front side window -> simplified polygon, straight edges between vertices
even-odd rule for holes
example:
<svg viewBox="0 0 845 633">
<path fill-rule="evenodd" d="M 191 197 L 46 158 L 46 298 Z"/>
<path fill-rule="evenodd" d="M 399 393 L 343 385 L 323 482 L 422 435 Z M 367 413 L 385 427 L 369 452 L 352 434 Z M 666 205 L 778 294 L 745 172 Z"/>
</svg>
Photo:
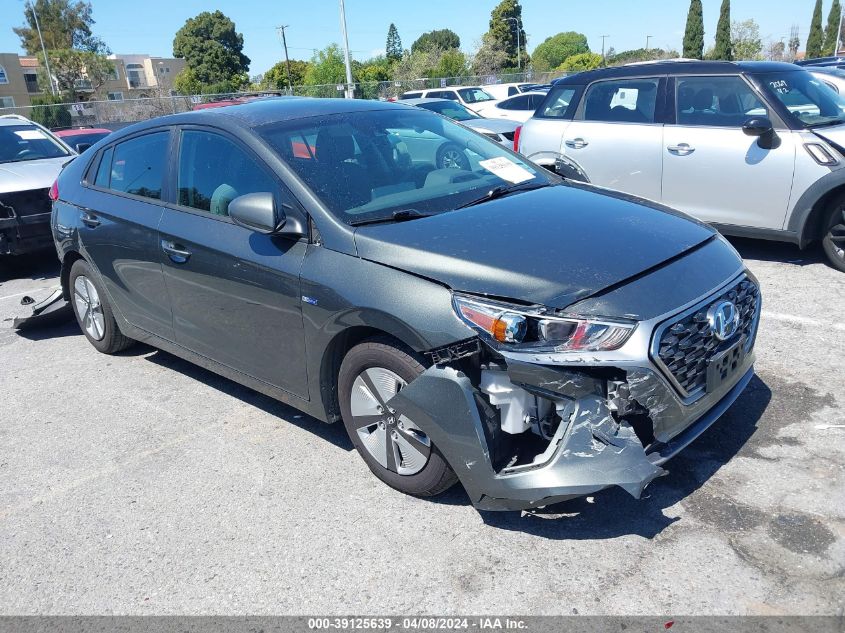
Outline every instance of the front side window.
<svg viewBox="0 0 845 633">
<path fill-rule="evenodd" d="M 701 76 L 698 77 L 680 77 L 676 79 L 676 121 L 680 125 L 724 127 L 741 127 L 751 116 L 768 116 L 768 110 L 765 105 L 743 79 L 738 76 L 709 77 Z"/>
<path fill-rule="evenodd" d="M 276 182 L 259 163 L 235 143 L 218 134 L 188 129 L 182 133 L 179 156 L 178 183 L 178 201 L 180 205 L 222 216 L 228 216 L 228 206 L 233 199 L 244 194 L 263 192 L 275 192 L 278 188 Z"/>
<path fill-rule="evenodd" d="M 420 107 L 443 115 L 457 121 L 464 121 L 482 118 L 471 112 L 459 102 L 453 101 L 438 101 L 420 104 Z"/>
<path fill-rule="evenodd" d="M 22 162 L 41 159 L 56 158 L 68 156 L 69 152 L 49 133 L 36 126 L 29 124 L 7 125 L 0 126 L 0 163 Z"/>
<path fill-rule="evenodd" d="M 496 143 L 450 120 L 421 109 L 392 108 L 388 109 L 338 114 L 265 125 L 256 130 L 314 193 L 330 211 L 343 221 L 352 224 L 391 218 L 396 211 L 412 211 L 426 214 L 446 212 L 486 194 L 495 187 L 516 185 L 542 186 L 550 183 L 554 178 Z"/>
<path fill-rule="evenodd" d="M 140 136 L 118 144 L 114 149 L 110 167 L 108 188 L 114 191 L 155 199 L 161 199 L 163 177 L 166 163 L 169 133 L 163 131 Z M 95 183 L 100 184 L 100 174 Z"/>
<path fill-rule="evenodd" d="M 539 109 L 536 115 L 549 118 L 564 118 L 574 97 L 576 90 L 576 86 L 557 86 L 552 89 Z"/>
<path fill-rule="evenodd" d="M 599 82 L 590 86 L 586 93 L 583 119 L 588 121 L 638 123 L 645 124 L 654 122 L 659 79 L 630 79 Z"/>
<path fill-rule="evenodd" d="M 465 103 L 477 103 L 494 100 L 496 99 L 484 90 L 480 88 L 469 88 L 458 90 L 458 94 Z"/>
<path fill-rule="evenodd" d="M 845 99 L 831 89 L 821 80 L 804 70 L 797 70 L 774 73 L 765 73 L 757 76 L 766 91 L 784 105 L 795 122 L 804 127 L 812 128 L 845 123 Z"/>
</svg>

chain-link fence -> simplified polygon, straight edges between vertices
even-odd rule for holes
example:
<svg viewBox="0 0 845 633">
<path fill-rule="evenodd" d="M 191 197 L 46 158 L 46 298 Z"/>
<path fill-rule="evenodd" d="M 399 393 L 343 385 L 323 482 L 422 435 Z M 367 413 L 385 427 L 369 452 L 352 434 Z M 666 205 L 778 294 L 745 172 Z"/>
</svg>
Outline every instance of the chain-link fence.
<svg viewBox="0 0 845 633">
<path fill-rule="evenodd" d="M 292 94 L 287 90 L 271 90 L 267 91 L 195 95 L 166 95 L 115 100 L 91 100 L 67 103 L 0 108 L 0 114 L 18 114 L 50 127 L 94 126 L 115 127 L 160 116 L 231 103 L 237 103 L 260 97 Z M 375 82 L 362 82 L 354 85 L 355 98 L 387 100 L 394 99 L 408 91 L 517 82 L 547 83 L 566 74 L 558 71 L 547 73 L 525 73 L 501 75 L 452 77 L 448 78 L 428 78 Z M 347 85 L 335 84 L 294 86 L 292 95 L 327 98 L 344 96 Z"/>
</svg>

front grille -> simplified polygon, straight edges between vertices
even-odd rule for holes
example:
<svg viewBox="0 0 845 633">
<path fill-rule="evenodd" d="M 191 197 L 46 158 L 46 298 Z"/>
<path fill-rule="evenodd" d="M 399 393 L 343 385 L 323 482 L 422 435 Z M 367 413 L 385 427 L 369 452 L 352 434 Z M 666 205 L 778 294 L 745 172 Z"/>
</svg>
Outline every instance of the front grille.
<svg viewBox="0 0 845 633">
<path fill-rule="evenodd" d="M 750 279 L 744 279 L 720 295 L 712 298 L 657 328 L 657 362 L 670 376 L 683 397 L 690 398 L 703 392 L 706 388 L 708 363 L 717 354 L 734 344 L 744 336 L 746 352 L 753 347 L 760 307 L 758 286 Z M 707 318 L 708 308 L 724 299 L 734 303 L 739 314 L 739 326 L 737 332 L 727 341 L 719 341 L 713 333 Z"/>
<path fill-rule="evenodd" d="M 0 217 L 12 218 L 17 216 L 17 218 L 51 212 L 51 202 L 49 198 L 49 188 L 31 190 L 5 193 L 0 194 Z"/>
</svg>

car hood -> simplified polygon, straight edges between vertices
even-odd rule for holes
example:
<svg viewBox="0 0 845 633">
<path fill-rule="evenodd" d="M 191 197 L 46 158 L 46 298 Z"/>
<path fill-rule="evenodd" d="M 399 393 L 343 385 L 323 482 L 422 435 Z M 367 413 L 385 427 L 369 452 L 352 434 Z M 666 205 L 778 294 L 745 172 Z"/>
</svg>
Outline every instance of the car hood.
<svg viewBox="0 0 845 633">
<path fill-rule="evenodd" d="M 715 234 L 714 230 L 677 212 L 621 194 L 598 192 L 586 186 L 566 184 L 517 194 L 464 209 L 404 222 L 360 227 L 354 234 L 359 257 L 438 281 L 454 290 L 562 308 L 658 266 L 711 239 Z"/>
<path fill-rule="evenodd" d="M 465 126 L 478 131 L 486 131 L 501 134 L 514 132 L 519 124 L 513 121 L 502 119 L 472 119 L 462 122 Z"/>
<path fill-rule="evenodd" d="M 53 184 L 65 163 L 72 159 L 71 155 L 57 158 L 7 163 L 0 163 L 0 193 L 4 193 L 37 189 L 49 188 Z"/>
</svg>

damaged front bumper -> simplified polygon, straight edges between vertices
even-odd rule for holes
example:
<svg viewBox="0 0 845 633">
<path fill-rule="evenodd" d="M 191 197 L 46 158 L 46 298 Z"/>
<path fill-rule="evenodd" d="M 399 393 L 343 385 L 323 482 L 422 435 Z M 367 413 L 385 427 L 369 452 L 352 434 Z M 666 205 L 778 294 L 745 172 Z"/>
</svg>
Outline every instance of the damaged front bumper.
<svg viewBox="0 0 845 633">
<path fill-rule="evenodd" d="M 458 358 L 439 352 L 440 360 L 400 391 L 387 405 L 414 422 L 436 445 L 457 474 L 475 507 L 485 510 L 517 510 L 541 507 L 617 485 L 638 499 L 647 485 L 666 472 L 660 466 L 690 443 L 716 421 L 739 396 L 753 377 L 753 345 L 760 305 L 758 300 L 750 340 L 738 342 L 746 348 L 725 379 L 695 397 L 684 396 L 649 357 L 659 322 L 644 323 L 625 351 L 581 357 L 547 355 L 530 358 L 519 354 L 501 355 L 487 362 L 483 345 L 475 355 Z M 484 372 L 497 374 L 519 393 L 543 402 L 557 422 L 540 445 L 535 441 L 527 456 L 511 457 L 520 451 L 502 452 L 502 446 L 514 446 L 516 435 L 502 432 L 504 411 L 485 389 Z M 635 347 L 643 353 L 629 353 Z"/>
</svg>

